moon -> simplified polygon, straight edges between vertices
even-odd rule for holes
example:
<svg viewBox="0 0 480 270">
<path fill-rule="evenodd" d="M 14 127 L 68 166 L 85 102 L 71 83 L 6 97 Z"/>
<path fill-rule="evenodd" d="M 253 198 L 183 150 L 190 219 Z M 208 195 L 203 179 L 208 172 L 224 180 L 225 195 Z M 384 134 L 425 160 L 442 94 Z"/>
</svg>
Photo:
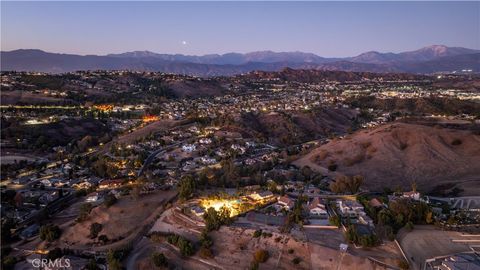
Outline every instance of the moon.
<svg viewBox="0 0 480 270">
<path fill-rule="evenodd" d="M 182 41 L 182 45 L 187 45 L 187 42 L 186 41 Z"/>
</svg>

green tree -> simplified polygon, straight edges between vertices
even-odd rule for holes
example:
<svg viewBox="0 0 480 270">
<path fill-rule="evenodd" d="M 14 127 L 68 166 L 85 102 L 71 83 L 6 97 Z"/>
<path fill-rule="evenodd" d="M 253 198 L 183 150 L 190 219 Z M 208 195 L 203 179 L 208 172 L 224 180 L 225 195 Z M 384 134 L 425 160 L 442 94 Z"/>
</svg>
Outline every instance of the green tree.
<svg viewBox="0 0 480 270">
<path fill-rule="evenodd" d="M 183 176 L 179 184 L 179 195 L 180 199 L 185 200 L 190 198 L 193 196 L 195 189 L 195 185 L 194 181 L 193 176 L 189 175 L 184 175 L 186 176 Z"/>
<path fill-rule="evenodd" d="M 330 224 L 335 226 L 340 227 L 341 223 L 341 221 L 340 217 L 335 215 L 336 216 L 330 216 L 329 218 L 329 222 Z"/>
<path fill-rule="evenodd" d="M 99 223 L 95 222 L 90 225 L 90 238 L 94 239 L 94 237 L 95 239 L 102 230 L 103 228 L 103 225 Z"/>
<path fill-rule="evenodd" d="M 117 201 L 117 200 L 116 196 L 112 194 L 108 194 L 105 198 L 104 203 L 104 205 L 108 208 L 115 204 Z"/>
<path fill-rule="evenodd" d="M 119 258 L 118 259 L 118 254 L 112 250 L 109 250 L 106 257 L 107 262 L 108 266 L 108 269 L 115 270 L 120 270 L 122 269 L 122 265 Z"/>
<path fill-rule="evenodd" d="M 206 230 L 208 231 L 217 230 L 223 225 L 230 224 L 232 220 L 230 216 L 230 211 L 228 208 L 224 207 L 220 208 L 217 212 L 214 208 L 210 207 L 211 208 L 208 208 L 204 215 L 204 218 L 206 226 Z"/>
<path fill-rule="evenodd" d="M 414 227 L 413 223 L 410 221 L 406 223 L 405 228 L 407 231 L 412 231 Z"/>
<path fill-rule="evenodd" d="M 61 231 L 59 227 L 55 225 L 45 225 L 40 228 L 40 235 L 39 235 L 41 240 L 45 240 L 48 242 L 52 242 L 60 237 L 61 233 Z"/>
<path fill-rule="evenodd" d="M 153 253 L 152 253 L 151 257 L 153 264 L 157 267 L 167 267 L 168 265 L 168 261 L 164 254 L 163 253 L 155 252 Z"/>
<path fill-rule="evenodd" d="M 93 208 L 93 205 L 90 203 L 85 203 L 80 206 L 79 213 L 77 220 L 80 221 L 80 222 L 85 220 L 86 219 Z"/>
<path fill-rule="evenodd" d="M 181 253 L 184 256 L 190 256 L 194 254 L 194 248 L 191 242 L 182 237 L 183 238 L 179 238 L 178 243 L 177 243 Z"/>
<path fill-rule="evenodd" d="M 2 258 L 2 269 L 9 270 L 13 270 L 15 267 L 16 262 L 17 264 L 17 259 L 15 257 L 9 256 L 5 256 L 7 257 Z"/>
<path fill-rule="evenodd" d="M 200 240 L 201 246 L 205 248 L 209 248 L 212 247 L 213 243 L 213 242 L 212 238 L 208 235 L 208 231 L 206 230 L 202 230 L 201 237 L 200 235 Z"/>
<path fill-rule="evenodd" d="M 92 260 L 91 258 L 86 266 L 86 269 L 89 270 L 98 270 L 99 268 L 95 259 L 92 258 Z"/>
</svg>

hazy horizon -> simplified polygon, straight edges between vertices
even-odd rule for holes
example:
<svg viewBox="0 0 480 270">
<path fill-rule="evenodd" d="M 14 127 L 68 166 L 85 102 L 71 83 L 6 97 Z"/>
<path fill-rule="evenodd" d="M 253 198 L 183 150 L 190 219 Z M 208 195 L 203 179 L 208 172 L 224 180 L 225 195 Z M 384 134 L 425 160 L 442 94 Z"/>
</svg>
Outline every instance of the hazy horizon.
<svg viewBox="0 0 480 270">
<path fill-rule="evenodd" d="M 241 53 L 260 51 L 289 52 L 300 51 L 326 57 L 348 57 L 371 51 L 400 53 L 434 45 L 480 49 L 480 2 L 7 2 L 1 1 L 2 26 L 1 51 L 9 51 L 19 49 L 38 49 L 49 52 L 85 55 L 102 55 L 138 51 L 148 51 L 167 54 L 202 55 L 210 54 Z"/>
</svg>

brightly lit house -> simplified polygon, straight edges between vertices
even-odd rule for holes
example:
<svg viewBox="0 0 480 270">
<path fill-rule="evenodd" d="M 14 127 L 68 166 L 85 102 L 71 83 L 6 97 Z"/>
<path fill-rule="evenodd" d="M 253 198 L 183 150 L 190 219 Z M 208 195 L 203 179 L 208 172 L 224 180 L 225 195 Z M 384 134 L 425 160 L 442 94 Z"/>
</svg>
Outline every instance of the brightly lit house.
<svg viewBox="0 0 480 270">
<path fill-rule="evenodd" d="M 273 199 L 274 197 L 273 193 L 270 191 L 265 191 L 257 193 L 257 192 L 247 195 L 247 198 L 255 202 L 264 202 Z"/>
</svg>

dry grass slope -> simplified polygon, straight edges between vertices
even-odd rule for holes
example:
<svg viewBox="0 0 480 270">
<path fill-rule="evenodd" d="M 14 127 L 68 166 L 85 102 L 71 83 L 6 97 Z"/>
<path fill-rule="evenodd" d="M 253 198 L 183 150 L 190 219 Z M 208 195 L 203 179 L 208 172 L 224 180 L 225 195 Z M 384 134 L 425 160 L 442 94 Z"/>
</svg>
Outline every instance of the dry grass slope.
<svg viewBox="0 0 480 270">
<path fill-rule="evenodd" d="M 480 187 L 480 136 L 471 131 L 440 128 L 411 124 L 396 123 L 379 127 L 375 129 L 366 131 L 360 131 L 341 140 L 335 140 L 318 148 L 295 162 L 298 165 L 312 164 L 326 167 L 329 162 L 335 162 L 338 166 L 337 172 L 351 175 L 360 174 L 366 176 L 366 186 L 373 190 L 380 190 L 384 187 L 392 188 L 399 186 L 408 189 L 412 181 L 416 181 L 420 189 L 427 191 L 444 184 L 453 184 L 463 189 L 465 195 L 479 193 Z"/>
</svg>

